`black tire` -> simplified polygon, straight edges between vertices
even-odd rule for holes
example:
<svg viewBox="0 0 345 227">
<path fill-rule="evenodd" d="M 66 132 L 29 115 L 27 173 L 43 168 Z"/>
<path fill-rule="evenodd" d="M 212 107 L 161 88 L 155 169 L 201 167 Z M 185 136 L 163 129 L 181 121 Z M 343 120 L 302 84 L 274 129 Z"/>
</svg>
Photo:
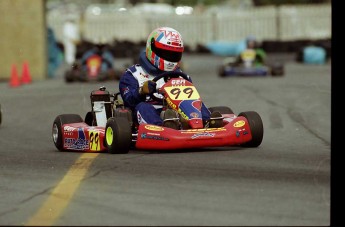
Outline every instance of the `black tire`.
<svg viewBox="0 0 345 227">
<path fill-rule="evenodd" d="M 276 63 L 272 65 L 271 68 L 271 75 L 274 76 L 283 76 L 285 72 L 284 73 L 284 68 L 283 64 L 279 63 Z"/>
<path fill-rule="evenodd" d="M 95 126 L 95 121 L 93 113 L 90 111 L 88 112 L 87 113 L 85 117 L 85 120 L 84 120 L 86 124 L 88 124 L 90 126 Z"/>
<path fill-rule="evenodd" d="M 225 77 L 226 76 L 225 73 L 225 67 L 223 66 L 219 66 L 218 71 L 218 72 L 219 77 Z"/>
<path fill-rule="evenodd" d="M 77 72 L 79 73 L 74 76 L 79 79 L 78 80 L 78 81 L 83 82 L 88 82 L 89 78 L 88 80 L 88 76 L 87 72 L 83 71 L 79 71 L 81 72 Z"/>
<path fill-rule="evenodd" d="M 247 112 L 242 112 L 237 116 L 242 116 L 246 118 L 249 124 L 252 136 L 252 140 L 246 143 L 241 145 L 241 146 L 246 147 L 257 147 L 262 143 L 263 137 L 264 132 L 262 119 L 258 113 L 254 111 L 245 111 Z"/>
<path fill-rule="evenodd" d="M 65 82 L 70 83 L 74 81 L 74 77 L 71 71 L 67 71 L 65 74 Z"/>
<path fill-rule="evenodd" d="M 107 72 L 100 72 L 98 76 L 98 81 L 100 81 L 100 82 L 109 80 L 110 76 Z"/>
<path fill-rule="evenodd" d="M 132 112 L 131 110 L 127 108 L 123 109 L 122 108 L 118 108 L 114 110 L 114 117 L 117 118 L 121 118 L 121 117 L 126 118 L 132 127 L 133 123 L 133 119 Z"/>
<path fill-rule="evenodd" d="M 226 106 L 216 106 L 214 107 L 210 107 L 209 109 L 211 113 L 215 111 L 217 111 L 221 113 L 222 114 L 234 114 L 234 113 L 231 108 L 230 108 Z"/>
<path fill-rule="evenodd" d="M 61 151 L 64 151 L 63 147 L 62 134 L 62 125 L 70 123 L 76 123 L 83 122 L 83 120 L 80 115 L 76 114 L 64 114 L 57 116 L 54 121 L 52 128 L 52 135 L 53 141 L 57 149 Z"/>
<path fill-rule="evenodd" d="M 108 119 L 105 130 L 105 145 L 108 149 L 108 153 L 115 154 L 124 154 L 129 152 L 130 147 L 132 140 L 132 135 L 130 122 L 126 119 L 122 117 L 118 118 L 116 118 L 112 117 Z"/>
</svg>

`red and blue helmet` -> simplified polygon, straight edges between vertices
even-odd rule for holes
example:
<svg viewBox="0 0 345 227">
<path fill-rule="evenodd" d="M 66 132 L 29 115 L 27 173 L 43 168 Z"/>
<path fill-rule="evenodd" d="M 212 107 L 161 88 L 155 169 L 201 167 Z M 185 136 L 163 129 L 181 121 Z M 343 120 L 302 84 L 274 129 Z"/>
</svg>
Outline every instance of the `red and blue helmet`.
<svg viewBox="0 0 345 227">
<path fill-rule="evenodd" d="M 149 61 L 156 67 L 161 70 L 166 71 L 173 71 L 178 68 L 181 60 L 183 51 L 184 51 L 184 47 L 182 37 L 180 33 L 174 29 L 169 27 L 161 27 L 152 31 L 148 38 L 146 45 L 146 56 Z"/>
</svg>

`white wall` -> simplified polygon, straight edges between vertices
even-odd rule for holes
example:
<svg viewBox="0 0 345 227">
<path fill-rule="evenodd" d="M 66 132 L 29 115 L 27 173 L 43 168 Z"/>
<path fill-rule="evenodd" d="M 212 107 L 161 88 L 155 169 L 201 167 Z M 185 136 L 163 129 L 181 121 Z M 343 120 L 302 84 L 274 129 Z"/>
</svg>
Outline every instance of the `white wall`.
<svg viewBox="0 0 345 227">
<path fill-rule="evenodd" d="M 185 39 L 185 44 L 194 47 L 198 44 L 205 44 L 210 41 L 239 41 L 249 35 L 254 35 L 259 40 L 268 40 L 285 41 L 303 39 L 324 39 L 331 38 L 332 34 L 331 25 L 332 14 L 330 4 L 322 5 L 306 5 L 284 6 L 276 7 L 272 6 L 251 8 L 242 10 L 232 10 L 226 15 L 207 14 L 203 15 L 152 15 L 121 13 L 103 13 L 99 15 L 84 14 L 81 24 L 83 31 L 83 36 L 86 40 L 94 42 L 102 40 L 107 42 L 111 42 L 115 40 L 141 41 L 145 41 L 150 32 L 155 28 L 161 26 L 171 26 L 179 31 Z M 62 26 L 64 22 L 64 15 L 60 15 L 55 12 L 53 13 L 48 13 L 47 23 L 55 31 L 58 41 L 62 40 Z"/>
</svg>

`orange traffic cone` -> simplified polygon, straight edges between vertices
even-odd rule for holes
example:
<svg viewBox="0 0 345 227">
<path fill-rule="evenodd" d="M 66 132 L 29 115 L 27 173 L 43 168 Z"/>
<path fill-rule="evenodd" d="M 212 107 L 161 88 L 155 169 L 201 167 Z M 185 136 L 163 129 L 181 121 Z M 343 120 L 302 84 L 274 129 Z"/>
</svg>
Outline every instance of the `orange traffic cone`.
<svg viewBox="0 0 345 227">
<path fill-rule="evenodd" d="M 26 60 L 23 64 L 22 69 L 22 74 L 21 81 L 23 84 L 27 84 L 31 83 L 32 80 L 31 79 L 30 71 L 29 70 L 29 66 L 27 61 Z"/>
<path fill-rule="evenodd" d="M 9 85 L 12 87 L 17 87 L 21 85 L 21 83 L 18 76 L 17 69 L 15 64 L 12 64 L 11 71 L 11 76 Z"/>
</svg>

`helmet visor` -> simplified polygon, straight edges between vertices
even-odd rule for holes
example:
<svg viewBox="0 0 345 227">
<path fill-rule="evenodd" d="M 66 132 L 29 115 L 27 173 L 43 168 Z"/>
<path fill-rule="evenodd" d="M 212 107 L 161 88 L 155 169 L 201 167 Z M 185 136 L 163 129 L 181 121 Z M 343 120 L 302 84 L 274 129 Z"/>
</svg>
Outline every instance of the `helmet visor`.
<svg viewBox="0 0 345 227">
<path fill-rule="evenodd" d="M 169 50 L 167 50 L 156 47 L 155 43 L 153 42 L 151 45 L 152 51 L 161 58 L 168 61 L 173 62 L 179 62 L 181 60 L 182 56 L 182 52 L 178 52 Z"/>
</svg>

